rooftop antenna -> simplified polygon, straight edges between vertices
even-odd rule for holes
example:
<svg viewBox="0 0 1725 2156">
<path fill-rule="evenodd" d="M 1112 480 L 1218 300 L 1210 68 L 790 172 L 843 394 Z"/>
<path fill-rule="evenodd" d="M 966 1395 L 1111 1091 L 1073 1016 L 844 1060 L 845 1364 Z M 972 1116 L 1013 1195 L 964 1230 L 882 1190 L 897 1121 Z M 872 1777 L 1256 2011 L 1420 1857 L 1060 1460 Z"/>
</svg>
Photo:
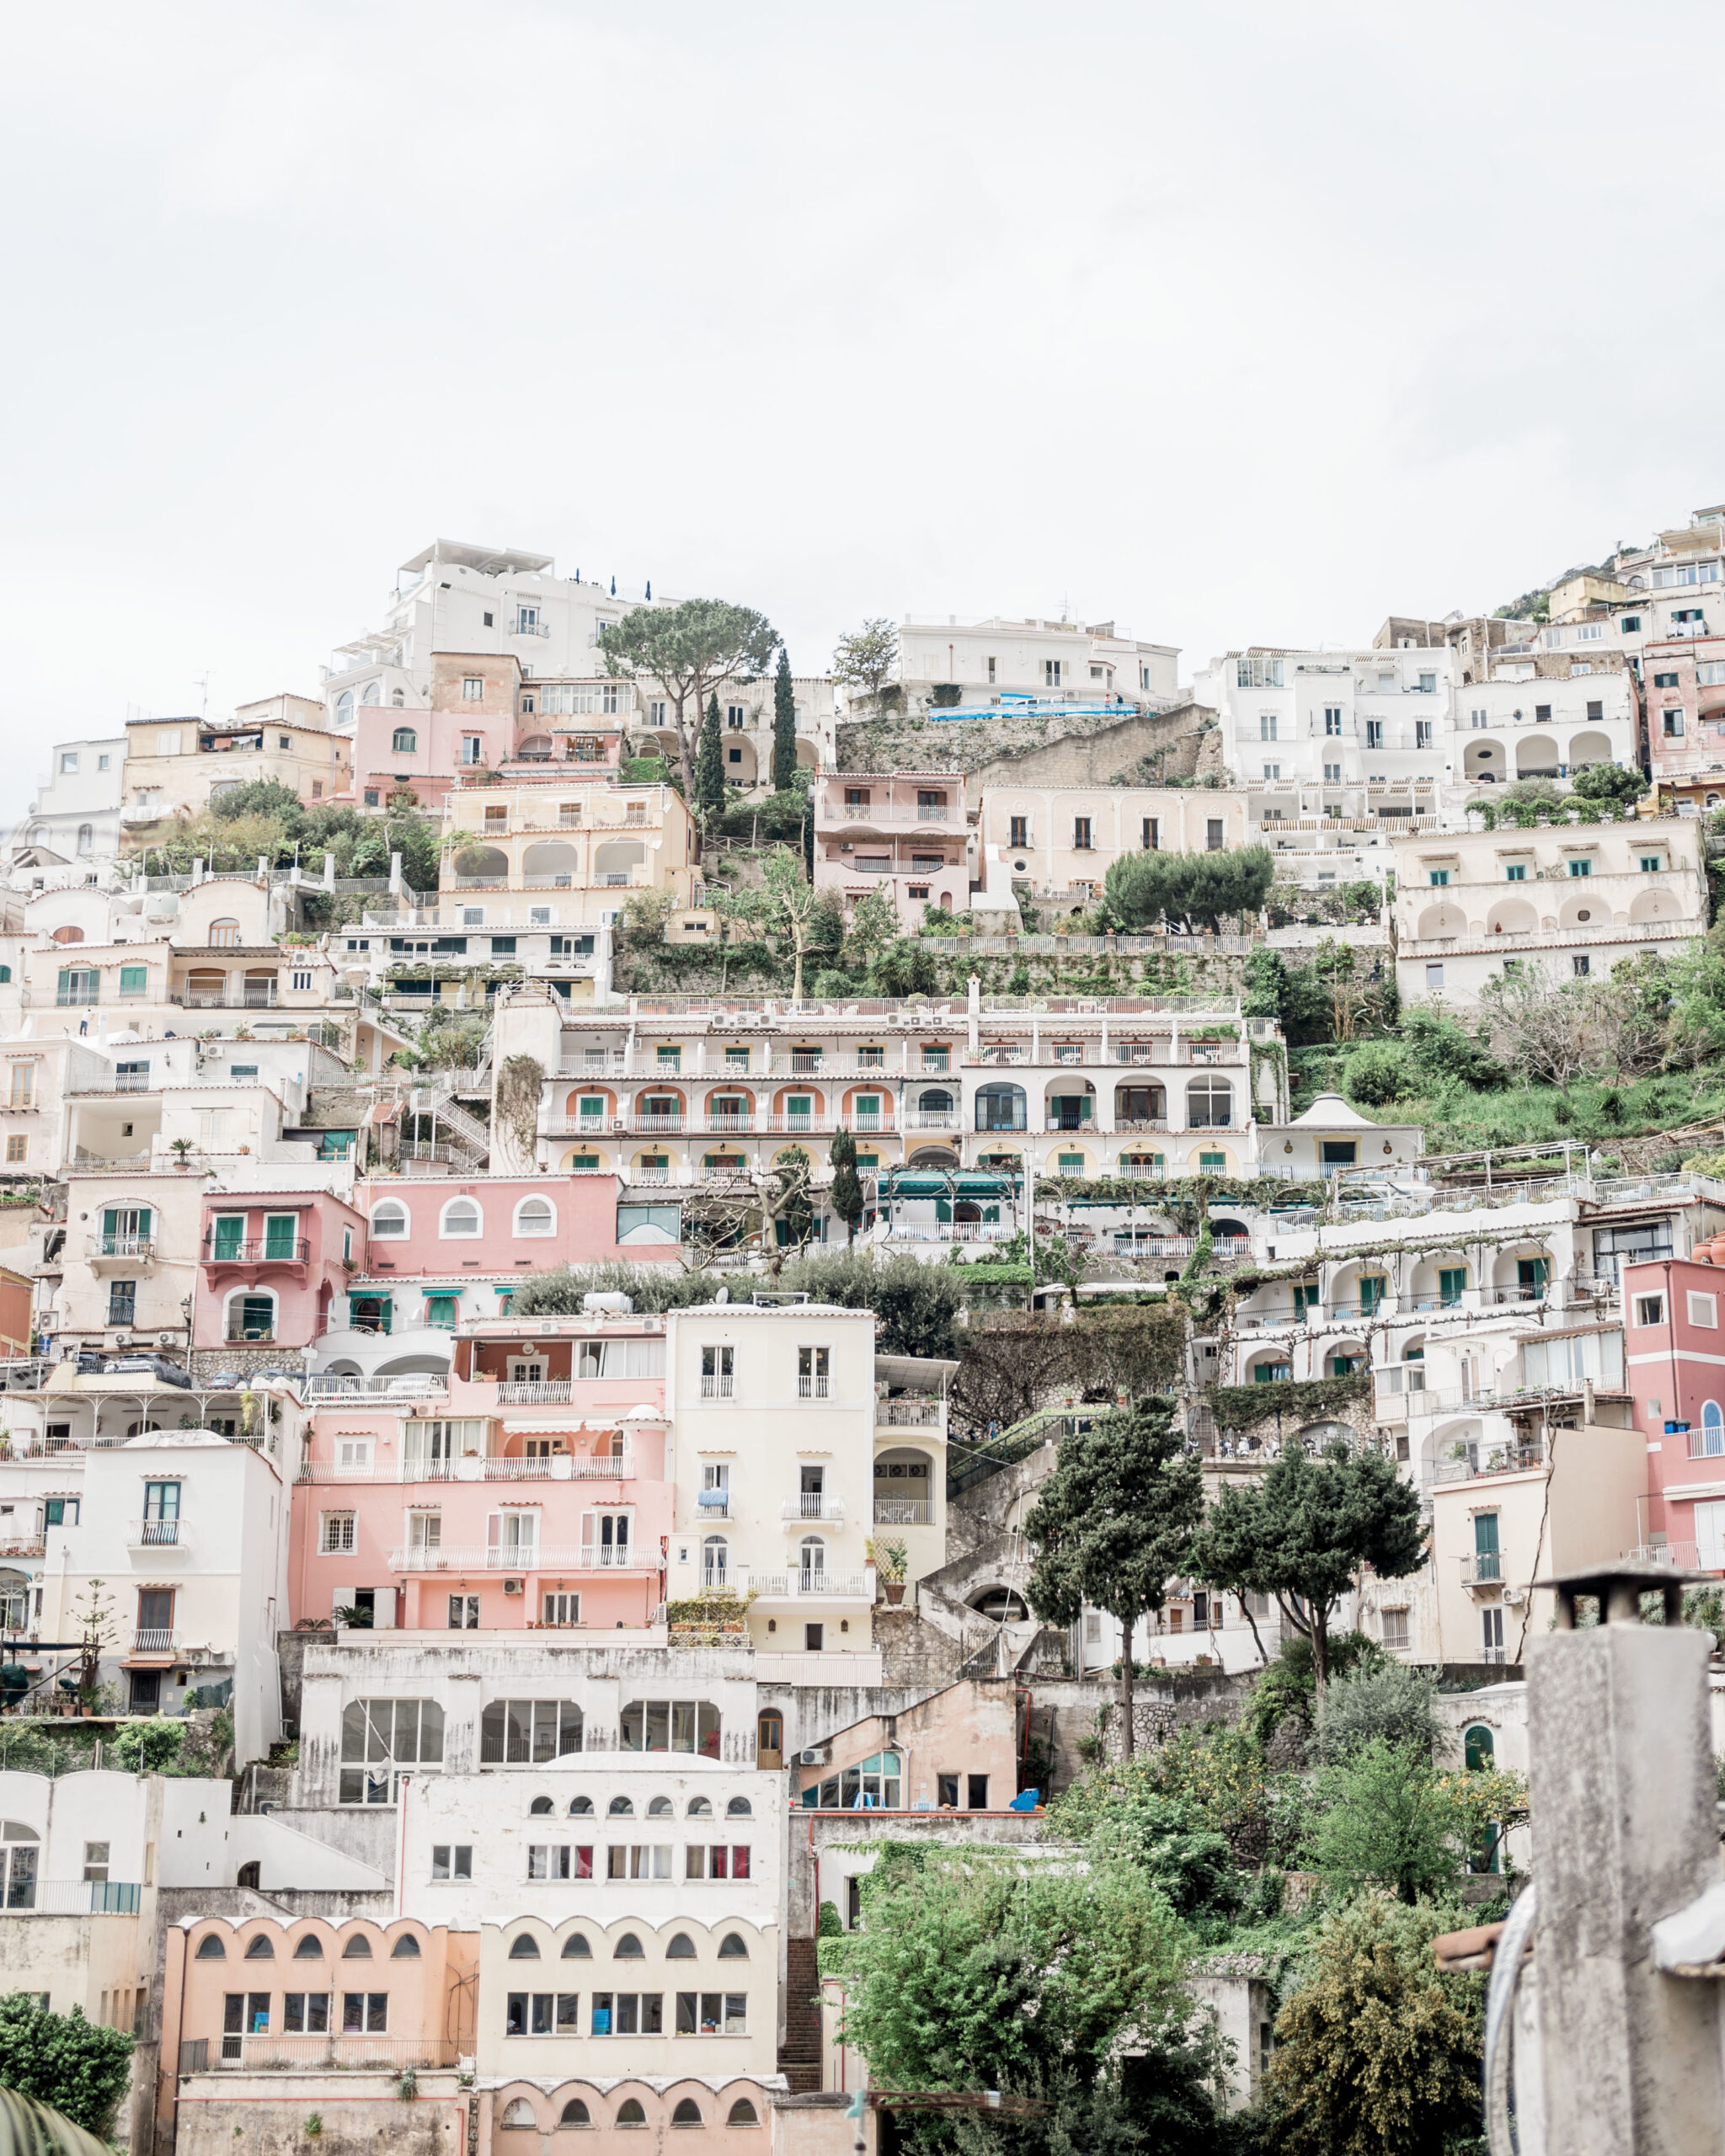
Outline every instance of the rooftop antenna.
<svg viewBox="0 0 1725 2156">
<path fill-rule="evenodd" d="M 200 709 L 200 718 L 207 718 L 209 680 L 211 680 L 207 670 L 204 675 L 195 680 L 192 685 L 200 687 L 202 693 Z"/>
</svg>

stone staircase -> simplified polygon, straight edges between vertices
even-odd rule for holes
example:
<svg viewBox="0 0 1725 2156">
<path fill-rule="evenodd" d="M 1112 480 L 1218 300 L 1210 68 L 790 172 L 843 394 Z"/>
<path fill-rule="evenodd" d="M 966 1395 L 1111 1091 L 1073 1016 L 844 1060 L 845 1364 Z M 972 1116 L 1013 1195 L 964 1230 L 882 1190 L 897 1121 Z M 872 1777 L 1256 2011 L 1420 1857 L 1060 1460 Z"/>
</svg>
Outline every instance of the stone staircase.
<svg viewBox="0 0 1725 2156">
<path fill-rule="evenodd" d="M 822 2037 L 816 1940 L 792 1938 L 787 1943 L 785 2036 L 778 2055 L 777 2065 L 793 2095 L 818 2093 L 823 2087 Z"/>
</svg>

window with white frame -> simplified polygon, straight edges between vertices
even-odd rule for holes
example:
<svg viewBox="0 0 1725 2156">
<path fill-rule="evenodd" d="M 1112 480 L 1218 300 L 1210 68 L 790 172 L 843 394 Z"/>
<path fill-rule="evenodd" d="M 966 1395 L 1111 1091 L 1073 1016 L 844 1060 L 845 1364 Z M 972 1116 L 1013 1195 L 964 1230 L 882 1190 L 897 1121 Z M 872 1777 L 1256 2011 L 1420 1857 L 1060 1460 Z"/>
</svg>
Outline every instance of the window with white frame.
<svg viewBox="0 0 1725 2156">
<path fill-rule="evenodd" d="M 1688 1321 L 1691 1326 L 1706 1329 L 1717 1329 L 1717 1299 L 1715 1294 L 1689 1291 L 1686 1297 Z"/>
<path fill-rule="evenodd" d="M 371 1216 L 370 1231 L 373 1239 L 398 1239 L 406 1236 L 409 1229 L 409 1216 L 404 1205 L 394 1199 L 386 1199 L 375 1205 Z"/>
<path fill-rule="evenodd" d="M 349 1554 L 355 1550 L 356 1545 L 356 1516 L 351 1511 L 323 1513 L 321 1522 L 320 1550 L 323 1554 Z"/>
<path fill-rule="evenodd" d="M 1665 1299 L 1660 1293 L 1637 1296 L 1634 1299 L 1634 1322 L 1637 1327 L 1658 1326 L 1665 1323 Z"/>
<path fill-rule="evenodd" d="M 548 1199 L 537 1196 L 523 1199 L 516 1209 L 514 1228 L 515 1235 L 519 1238 L 550 1236 L 555 1232 L 556 1219 L 554 1208 Z"/>
<path fill-rule="evenodd" d="M 483 1231 L 483 1215 L 478 1203 L 469 1198 L 458 1198 L 449 1201 L 444 1208 L 440 1223 L 440 1235 L 442 1239 L 469 1239 L 479 1236 Z"/>
</svg>

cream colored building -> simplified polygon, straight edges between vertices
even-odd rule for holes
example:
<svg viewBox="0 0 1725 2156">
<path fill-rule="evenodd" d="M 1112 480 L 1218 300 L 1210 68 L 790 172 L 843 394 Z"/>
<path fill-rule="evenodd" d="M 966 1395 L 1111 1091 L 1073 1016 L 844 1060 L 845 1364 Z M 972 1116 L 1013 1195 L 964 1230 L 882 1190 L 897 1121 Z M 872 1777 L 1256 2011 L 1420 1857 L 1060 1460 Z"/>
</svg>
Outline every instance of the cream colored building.
<svg viewBox="0 0 1725 2156">
<path fill-rule="evenodd" d="M 1536 966 L 1562 980 L 1607 976 L 1619 961 L 1642 955 L 1669 954 L 1706 931 L 1707 915 L 1702 833 L 1696 821 L 1673 817 L 1587 825 L 1565 818 L 1536 828 L 1415 833 L 1397 841 L 1397 977 L 1403 1001 L 1428 995 L 1471 1004 L 1487 982 L 1520 965 Z"/>
<path fill-rule="evenodd" d="M 899 678 L 912 707 L 923 704 L 937 687 L 959 687 L 967 712 L 1007 695 L 1065 704 L 1122 703 L 1129 707 L 1173 698 L 1178 683 L 1179 649 L 1124 635 L 1111 621 L 1090 624 L 1044 617 L 991 617 L 977 622 L 917 620 L 907 616 L 899 628 Z"/>
<path fill-rule="evenodd" d="M 665 1590 L 670 1601 L 727 1588 L 749 1598 L 748 1627 L 756 1647 L 808 1653 L 871 1649 L 878 1568 L 870 1554 L 877 1536 L 905 1544 L 909 1600 L 916 1578 L 944 1561 L 944 1404 L 906 1397 L 895 1422 L 885 1418 L 895 1403 L 878 1396 L 873 1313 L 761 1294 L 750 1303 L 711 1304 L 670 1314 L 665 1411 L 670 1423 L 676 1517 Z M 877 1497 L 886 1498 L 884 1520 L 876 1528 Z"/>
<path fill-rule="evenodd" d="M 165 822 L 196 817 L 224 790 L 264 779 L 290 786 L 307 803 L 344 793 L 349 787 L 350 743 L 328 730 L 321 702 L 286 693 L 237 707 L 232 720 L 220 723 L 194 718 L 128 722 L 120 822 L 124 834 L 135 842 L 147 843 L 152 830 Z"/>
<path fill-rule="evenodd" d="M 1181 788 L 1028 787 L 1004 784 L 988 787 L 980 797 L 977 851 L 986 906 L 1012 906 L 1016 889 L 1027 887 L 1035 897 L 1100 895 L 1109 863 L 1122 855 L 1143 851 L 1188 853 L 1234 850 L 1262 841 L 1259 830 L 1248 821 L 1248 800 L 1243 793 Z"/>
<path fill-rule="evenodd" d="M 692 825 L 681 796 L 670 785 L 617 786 L 609 772 L 577 769 L 563 776 L 496 785 L 457 784 L 446 804 L 452 835 L 444 857 L 441 908 L 497 905 L 548 910 L 550 927 L 575 927 L 607 922 L 620 913 L 632 892 L 657 889 L 684 905 L 693 898 Z"/>
</svg>

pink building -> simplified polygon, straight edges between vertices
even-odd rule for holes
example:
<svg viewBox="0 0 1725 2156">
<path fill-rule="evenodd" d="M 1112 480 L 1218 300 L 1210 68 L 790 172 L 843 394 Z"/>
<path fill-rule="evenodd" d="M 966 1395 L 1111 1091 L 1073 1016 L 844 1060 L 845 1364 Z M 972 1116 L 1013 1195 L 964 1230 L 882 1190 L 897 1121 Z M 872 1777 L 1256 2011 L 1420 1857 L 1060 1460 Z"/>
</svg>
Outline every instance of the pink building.
<svg viewBox="0 0 1725 2156">
<path fill-rule="evenodd" d="M 377 1629 L 510 1630 L 638 1628 L 653 1624 L 664 1598 L 664 1562 L 675 1509 L 665 1470 L 664 1319 L 656 1316 L 610 1312 L 520 1321 L 498 1317 L 462 1326 L 446 1378 L 422 1377 L 409 1398 L 355 1378 L 350 1397 L 327 1390 L 340 1380 L 323 1377 L 304 1469 L 294 1492 L 288 1596 L 293 1620 L 358 1608 Z"/>
<path fill-rule="evenodd" d="M 1725 1269 L 1690 1258 L 1670 1257 L 1622 1265 L 1626 1369 L 1637 1425 L 1647 1438 L 1649 1494 L 1644 1544 L 1664 1544 L 1678 1566 L 1725 1572 Z"/>
<path fill-rule="evenodd" d="M 906 930 L 920 926 L 927 905 L 943 906 L 954 915 L 970 909 L 972 878 L 982 881 L 975 851 L 976 841 L 967 815 L 964 774 L 947 771 L 879 773 L 841 771 L 820 775 L 814 782 L 814 880 L 818 887 L 838 889 L 848 908 L 868 890 L 884 890 L 894 901 Z"/>
<path fill-rule="evenodd" d="M 282 1351 L 293 1351 L 293 1361 L 314 1347 L 335 1315 L 343 1315 L 350 1268 L 361 1260 L 366 1235 L 364 1214 L 327 1188 L 208 1193 L 204 1195 L 192 1330 L 193 1350 L 235 1357 L 238 1367 L 279 1358 Z"/>
</svg>

